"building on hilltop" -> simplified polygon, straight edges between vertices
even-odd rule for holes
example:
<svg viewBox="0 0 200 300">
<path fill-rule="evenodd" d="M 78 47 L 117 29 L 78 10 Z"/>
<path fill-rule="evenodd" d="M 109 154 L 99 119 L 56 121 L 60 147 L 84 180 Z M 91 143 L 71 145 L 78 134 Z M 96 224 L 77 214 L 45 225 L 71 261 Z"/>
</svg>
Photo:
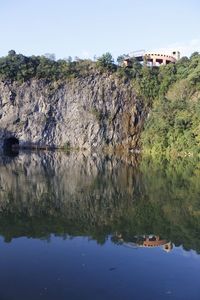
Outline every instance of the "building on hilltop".
<svg viewBox="0 0 200 300">
<path fill-rule="evenodd" d="M 170 63 L 176 63 L 180 58 L 180 52 L 178 51 L 173 51 L 170 55 L 158 52 L 146 52 L 143 50 L 139 50 L 141 51 L 136 51 L 131 53 L 124 59 L 123 64 L 126 67 L 131 67 L 132 65 L 132 60 L 135 59 L 143 64 L 144 64 L 150 67 L 158 67 L 162 65 L 166 65 Z"/>
</svg>

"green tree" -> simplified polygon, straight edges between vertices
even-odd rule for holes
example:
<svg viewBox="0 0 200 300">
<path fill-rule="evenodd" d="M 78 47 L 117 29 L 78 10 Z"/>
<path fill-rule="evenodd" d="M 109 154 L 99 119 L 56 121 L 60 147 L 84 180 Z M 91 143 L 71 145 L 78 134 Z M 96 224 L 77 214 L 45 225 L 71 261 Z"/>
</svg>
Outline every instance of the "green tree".
<svg viewBox="0 0 200 300">
<path fill-rule="evenodd" d="M 112 70 L 116 69 L 116 67 L 114 63 L 114 60 L 112 56 L 109 52 L 107 52 L 97 59 L 97 66 L 103 69 Z"/>
</svg>

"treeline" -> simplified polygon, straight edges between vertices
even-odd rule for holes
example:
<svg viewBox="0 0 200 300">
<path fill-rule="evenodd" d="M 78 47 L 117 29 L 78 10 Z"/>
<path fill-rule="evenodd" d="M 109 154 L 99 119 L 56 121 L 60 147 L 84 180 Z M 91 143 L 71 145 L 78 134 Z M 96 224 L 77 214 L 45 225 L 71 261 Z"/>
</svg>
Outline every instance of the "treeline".
<svg viewBox="0 0 200 300">
<path fill-rule="evenodd" d="M 97 71 L 102 72 L 117 72 L 117 66 L 114 62 L 113 56 L 109 53 L 106 53 L 101 56 L 95 60 L 87 59 L 81 59 L 76 56 L 74 60 L 70 57 L 63 59 L 55 60 L 55 56 L 52 54 L 48 54 L 40 56 L 32 56 L 28 57 L 21 54 L 17 54 L 14 50 L 10 50 L 7 56 L 0 58 L 0 80 L 5 81 L 17 81 L 21 83 L 33 78 L 40 79 L 45 79 L 53 81 L 62 80 L 70 77 L 73 78 L 77 77 L 86 76 Z"/>
<path fill-rule="evenodd" d="M 48 54 L 40 56 L 32 56 L 28 57 L 21 54 L 17 54 L 14 50 L 10 50 L 7 56 L 0 58 L 0 80 L 5 81 L 13 81 L 24 82 L 33 78 L 40 79 L 47 79 L 52 81 L 61 80 L 71 77 L 73 78 L 85 76 L 89 75 L 93 73 L 114 73 L 118 76 L 130 79 L 140 78 L 144 76 L 143 71 L 142 65 L 138 62 L 132 58 L 132 68 L 127 68 L 123 67 L 122 64 L 125 55 L 119 56 L 116 64 L 112 56 L 109 52 L 93 60 L 89 59 L 81 59 L 75 56 L 74 61 L 70 56 L 66 59 L 62 59 L 56 60 L 54 54 Z"/>
<path fill-rule="evenodd" d="M 13 81 L 24 82 L 33 78 L 40 79 L 44 79 L 56 81 L 62 79 L 69 77 L 75 77 L 79 75 L 90 71 L 93 67 L 92 61 L 88 60 L 82 60 L 72 61 L 71 56 L 67 59 L 61 59 L 56 61 L 53 55 L 33 56 L 28 57 L 21 54 L 16 54 L 15 50 L 10 50 L 7 56 L 0 58 L 0 79 L 3 81 Z"/>
</svg>

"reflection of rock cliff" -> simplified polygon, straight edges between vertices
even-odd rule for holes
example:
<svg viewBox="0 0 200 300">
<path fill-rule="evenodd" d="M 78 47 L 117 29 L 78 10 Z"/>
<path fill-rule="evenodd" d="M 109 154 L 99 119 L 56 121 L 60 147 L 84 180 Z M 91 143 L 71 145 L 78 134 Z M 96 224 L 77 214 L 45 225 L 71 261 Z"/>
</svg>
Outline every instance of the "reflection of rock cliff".
<svg viewBox="0 0 200 300">
<path fill-rule="evenodd" d="M 120 233 L 123 239 L 127 243 L 135 242 L 133 237 L 149 236 L 152 232 L 156 236 L 161 236 L 162 240 L 171 241 L 176 245 L 183 245 L 185 249 L 193 249 L 200 251 L 199 235 L 200 231 L 198 194 L 200 193 L 199 178 L 194 168 L 184 164 L 184 173 L 179 165 L 178 172 L 165 165 L 163 169 L 159 167 L 158 171 L 154 170 L 152 165 L 147 164 L 141 169 L 130 164 L 126 164 L 116 158 L 85 155 L 77 152 L 69 155 L 57 152 L 43 152 L 35 153 L 30 154 L 22 153 L 16 158 L 0 158 L 0 233 L 8 240 L 18 236 L 26 236 L 48 238 L 51 233 L 62 235 L 68 234 L 72 236 L 85 235 L 93 238 L 102 243 L 111 234 L 112 241 L 117 243 L 116 232 Z M 185 176 L 185 172 L 191 176 Z M 192 173 L 187 172 L 191 169 Z M 187 197 L 190 191 L 191 195 Z"/>
<path fill-rule="evenodd" d="M 37 216 L 43 214 L 55 216 L 61 214 L 67 216 L 71 219 L 77 219 L 95 223 L 105 224 L 113 218 L 123 213 L 128 207 L 133 199 L 134 176 L 129 176 L 135 171 L 130 167 L 128 168 L 117 159 L 113 160 L 106 158 L 101 159 L 95 155 L 87 157 L 80 153 L 72 154 L 69 156 L 65 154 L 49 152 L 47 155 L 44 152 L 39 155 L 35 154 L 30 155 L 22 154 L 7 164 L 0 164 L 0 211 L 5 213 L 25 214 L 29 216 Z"/>
<path fill-rule="evenodd" d="M 65 83 L 59 85 L 59 83 L 49 83 L 44 80 L 33 80 L 20 85 L 16 82 L 11 84 L 0 82 L 0 108 L 1 112 L 0 116 L 1 120 L 0 129 L 0 147 L 7 138 L 14 137 L 18 139 L 21 146 L 44 147 L 68 147 L 89 149 L 94 148 L 111 147 L 130 149 L 137 148 L 140 132 L 146 113 L 142 102 L 137 99 L 133 90 L 129 82 L 125 83 L 114 75 L 99 75 L 97 74 L 82 78 L 67 79 Z"/>
</svg>

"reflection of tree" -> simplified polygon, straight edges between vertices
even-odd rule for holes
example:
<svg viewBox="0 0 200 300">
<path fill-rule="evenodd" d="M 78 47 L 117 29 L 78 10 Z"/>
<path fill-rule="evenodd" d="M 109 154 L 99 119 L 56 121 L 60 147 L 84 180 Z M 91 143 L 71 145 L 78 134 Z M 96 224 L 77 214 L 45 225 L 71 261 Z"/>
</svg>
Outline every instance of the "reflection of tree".
<svg viewBox="0 0 200 300">
<path fill-rule="evenodd" d="M 153 234 L 162 236 L 164 240 L 171 241 L 177 245 L 183 244 L 184 248 L 200 251 L 200 242 L 197 235 L 200 231 L 199 208 L 198 198 L 200 191 L 198 180 L 199 165 L 186 164 L 183 161 L 175 166 L 167 164 L 157 166 L 147 161 L 143 161 L 140 168 L 134 168 L 130 165 L 126 165 L 117 159 L 93 157 L 86 157 L 79 154 L 68 155 L 57 153 L 44 154 L 21 155 L 8 163 L 1 162 L 0 167 L 0 233 L 8 241 L 17 236 L 25 236 L 49 239 L 51 233 L 65 237 L 83 235 L 94 238 L 100 243 L 104 243 L 106 238 L 111 234 L 113 242 L 119 242 L 115 238 L 116 232 L 120 233 L 124 241 L 133 243 L 133 238 L 137 236 Z"/>
<path fill-rule="evenodd" d="M 141 181 L 143 185 L 143 197 L 139 204 L 143 206 L 142 202 L 146 202 L 144 198 L 148 193 L 148 204 L 147 209 L 152 212 L 146 214 L 149 216 L 153 217 L 152 224 L 158 228 L 160 234 L 164 233 L 166 235 L 178 245 L 183 244 L 186 249 L 200 249 L 200 244 L 198 240 L 198 234 L 200 231 L 200 205 L 199 198 L 200 188 L 199 179 L 200 167 L 199 163 L 191 160 L 177 160 L 175 164 L 174 161 L 171 163 L 166 161 L 161 163 L 157 163 L 144 160 L 141 166 L 141 172 L 143 175 Z"/>
</svg>

